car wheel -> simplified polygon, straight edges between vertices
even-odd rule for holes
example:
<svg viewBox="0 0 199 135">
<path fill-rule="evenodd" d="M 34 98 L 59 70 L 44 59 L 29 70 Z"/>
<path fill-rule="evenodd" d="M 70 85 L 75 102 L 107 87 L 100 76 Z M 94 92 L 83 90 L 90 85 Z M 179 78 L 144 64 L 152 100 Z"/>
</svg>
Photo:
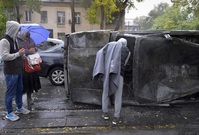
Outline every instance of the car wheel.
<svg viewBox="0 0 199 135">
<path fill-rule="evenodd" d="M 51 70 L 49 75 L 49 79 L 52 84 L 57 86 L 65 84 L 64 83 L 64 72 L 63 68 L 59 67 L 57 67 Z"/>
</svg>

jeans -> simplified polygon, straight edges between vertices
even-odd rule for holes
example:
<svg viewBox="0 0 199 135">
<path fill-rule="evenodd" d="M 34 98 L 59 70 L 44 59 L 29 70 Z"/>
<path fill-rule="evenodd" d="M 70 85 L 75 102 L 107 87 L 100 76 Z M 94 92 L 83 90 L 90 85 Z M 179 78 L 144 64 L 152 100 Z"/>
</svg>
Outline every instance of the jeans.
<svg viewBox="0 0 199 135">
<path fill-rule="evenodd" d="M 12 101 L 14 97 L 15 99 L 15 101 L 18 108 L 21 108 L 23 104 L 22 100 L 23 92 L 22 74 L 11 75 L 5 74 L 5 78 L 6 84 L 7 89 L 5 95 L 5 103 L 7 112 L 9 113 L 13 112 Z"/>
</svg>

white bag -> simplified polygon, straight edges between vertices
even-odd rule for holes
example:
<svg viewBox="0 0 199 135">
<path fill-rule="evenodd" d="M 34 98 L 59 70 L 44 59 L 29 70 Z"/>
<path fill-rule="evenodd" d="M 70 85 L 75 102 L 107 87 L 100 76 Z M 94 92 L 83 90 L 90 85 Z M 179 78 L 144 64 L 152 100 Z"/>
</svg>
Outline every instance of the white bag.
<svg viewBox="0 0 199 135">
<path fill-rule="evenodd" d="M 31 65 L 35 65 L 41 63 L 42 61 L 42 60 L 39 54 L 38 53 L 34 53 L 36 54 L 28 55 L 27 58 Z"/>
</svg>

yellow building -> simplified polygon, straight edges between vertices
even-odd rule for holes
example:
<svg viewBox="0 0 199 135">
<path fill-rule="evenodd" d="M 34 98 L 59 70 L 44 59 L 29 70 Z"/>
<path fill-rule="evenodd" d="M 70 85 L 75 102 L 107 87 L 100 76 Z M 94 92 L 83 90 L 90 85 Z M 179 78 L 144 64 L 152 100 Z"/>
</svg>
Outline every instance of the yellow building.
<svg viewBox="0 0 199 135">
<path fill-rule="evenodd" d="M 33 13 L 28 10 L 25 6 L 20 7 L 20 14 L 22 15 L 21 22 L 22 23 L 35 23 L 39 24 L 44 27 L 51 31 L 51 33 L 50 37 L 53 38 L 60 38 L 60 39 L 65 35 L 71 33 L 71 9 L 70 4 L 71 6 L 71 0 L 41 0 L 44 2 L 43 3 L 41 7 L 41 14 L 34 12 Z M 75 4 L 75 31 L 81 31 L 94 30 L 98 30 L 100 29 L 100 25 L 98 24 L 90 24 L 84 17 L 86 13 L 86 9 L 79 4 Z"/>
</svg>

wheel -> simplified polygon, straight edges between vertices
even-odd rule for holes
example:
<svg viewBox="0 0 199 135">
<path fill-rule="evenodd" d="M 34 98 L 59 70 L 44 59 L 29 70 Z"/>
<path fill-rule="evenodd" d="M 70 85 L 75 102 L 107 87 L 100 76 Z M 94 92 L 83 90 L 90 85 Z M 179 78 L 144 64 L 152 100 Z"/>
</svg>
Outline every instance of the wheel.
<svg viewBox="0 0 199 135">
<path fill-rule="evenodd" d="M 52 84 L 57 86 L 65 84 L 64 83 L 64 72 L 63 68 L 59 67 L 57 67 L 51 70 L 49 75 L 49 79 Z"/>
</svg>

